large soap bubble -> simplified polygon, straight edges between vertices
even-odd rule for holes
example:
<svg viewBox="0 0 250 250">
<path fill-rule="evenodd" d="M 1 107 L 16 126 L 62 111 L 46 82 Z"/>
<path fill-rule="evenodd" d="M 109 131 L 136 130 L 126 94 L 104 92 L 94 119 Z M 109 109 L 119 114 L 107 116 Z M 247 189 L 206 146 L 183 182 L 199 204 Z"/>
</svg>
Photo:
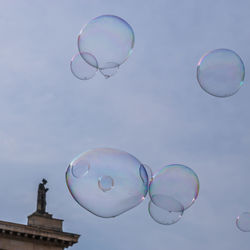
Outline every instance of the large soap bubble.
<svg viewBox="0 0 250 250">
<path fill-rule="evenodd" d="M 98 70 L 98 65 L 97 61 L 95 57 L 89 53 L 81 53 L 84 54 L 85 58 L 88 58 L 88 61 L 91 61 L 91 64 L 87 63 L 84 59 L 83 61 L 82 55 L 78 54 L 74 55 L 70 63 L 71 72 L 72 72 L 74 76 L 81 80 L 88 80 L 94 77 L 96 73 Z"/>
<path fill-rule="evenodd" d="M 95 215 L 106 218 L 117 216 L 127 211 L 140 204 L 144 200 L 148 190 L 148 178 L 147 173 L 143 165 L 132 155 L 123 151 L 107 148 L 100 148 L 88 151 L 76 157 L 70 164 L 66 173 L 66 182 L 70 192 L 75 200 L 84 208 Z"/>
<path fill-rule="evenodd" d="M 158 223 L 164 225 L 171 225 L 179 221 L 182 217 L 184 210 L 182 210 L 178 212 L 172 212 L 157 206 L 151 201 L 150 201 L 148 206 L 148 210 L 151 217 L 154 220 Z"/>
<path fill-rule="evenodd" d="M 202 89 L 208 93 L 214 96 L 219 97 L 226 97 L 234 95 L 238 91 L 242 85 L 244 80 L 245 74 L 245 69 L 244 64 L 239 55 L 237 55 L 234 51 L 227 49 L 216 49 L 204 55 L 200 60 L 197 67 L 197 79 Z"/>
<path fill-rule="evenodd" d="M 133 49 L 134 45 L 134 33 L 132 28 L 126 21 L 121 18 L 117 16 L 111 15 L 102 15 L 91 20 L 87 25 L 82 28 L 78 37 L 78 47 L 80 53 L 85 52 L 89 53 L 95 56 L 101 69 L 105 69 L 106 72 L 108 64 L 113 64 L 110 68 L 114 68 L 114 64 L 115 66 L 116 71 L 120 65 L 125 62 L 131 53 Z M 92 63 L 89 58 L 82 54 L 84 59 L 90 64 Z"/>
<path fill-rule="evenodd" d="M 118 72 L 119 68 L 119 64 L 110 62 L 109 62 L 105 64 L 106 65 L 100 68 L 99 69 L 100 73 L 107 79 L 112 76 L 116 74 Z"/>
<path fill-rule="evenodd" d="M 190 207 L 194 202 L 198 196 L 199 190 L 199 181 L 198 177 L 193 170 L 186 166 L 178 164 L 172 164 L 164 167 L 158 172 L 154 175 L 150 182 L 149 191 L 150 197 L 153 203 L 160 208 L 164 209 L 170 212 L 182 212 L 186 209 Z"/>
<path fill-rule="evenodd" d="M 240 230 L 244 232 L 250 232 L 250 212 L 244 212 L 236 218 L 236 225 L 238 228 Z"/>
</svg>

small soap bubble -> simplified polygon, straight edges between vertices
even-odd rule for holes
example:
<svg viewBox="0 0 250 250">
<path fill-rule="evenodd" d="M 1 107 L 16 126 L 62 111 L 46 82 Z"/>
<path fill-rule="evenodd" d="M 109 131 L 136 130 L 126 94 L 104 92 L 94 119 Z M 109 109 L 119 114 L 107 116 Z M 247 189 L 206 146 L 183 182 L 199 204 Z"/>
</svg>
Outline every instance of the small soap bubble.
<svg viewBox="0 0 250 250">
<path fill-rule="evenodd" d="M 140 174 L 140 176 L 145 186 L 149 187 L 147 186 L 149 186 L 149 180 L 147 172 L 144 166 L 145 165 L 141 165 L 139 170 Z M 147 192 L 148 190 L 148 189 L 147 187 Z M 145 195 L 146 197 L 146 194 Z"/>
<path fill-rule="evenodd" d="M 103 176 L 99 178 L 98 181 L 98 185 L 100 189 L 104 192 L 109 191 L 114 187 L 114 181 L 112 177 L 108 176 Z"/>
<path fill-rule="evenodd" d="M 160 208 L 161 208 L 170 212 L 183 212 L 185 210 L 183 205 L 177 200 L 170 196 L 159 194 L 155 194 L 151 196 L 151 200 L 154 204 Z"/>
<path fill-rule="evenodd" d="M 100 68 L 99 69 L 100 73 L 107 79 L 111 77 L 112 76 L 113 76 L 117 73 L 119 68 L 119 64 L 110 62 L 106 63 L 104 67 Z"/>
<path fill-rule="evenodd" d="M 72 173 L 74 177 L 79 178 L 86 175 L 88 172 L 90 168 L 90 166 L 88 162 L 84 160 L 76 160 L 75 162 L 74 160 L 74 165 L 72 165 Z"/>
<path fill-rule="evenodd" d="M 149 187 L 149 191 L 150 197 L 153 203 L 157 206 L 168 211 L 175 212 L 179 212 L 188 208 L 194 203 L 198 196 L 199 190 L 199 181 L 198 177 L 194 171 L 190 168 L 186 166 L 178 164 L 173 164 L 164 167 L 153 176 L 150 183 Z"/>
<path fill-rule="evenodd" d="M 140 204 L 144 200 L 148 190 L 148 178 L 146 170 L 141 162 L 129 153 L 115 149 L 105 148 L 98 148 L 85 152 L 78 156 L 70 163 L 66 173 L 66 182 L 69 190 L 74 199 L 85 209 L 97 216 L 105 218 L 115 217 L 127 211 Z"/>
<path fill-rule="evenodd" d="M 150 201 L 148 206 L 148 210 L 150 215 L 153 220 L 160 224 L 165 225 L 171 225 L 177 222 L 182 218 L 183 212 L 184 210 L 177 212 L 172 212 L 164 209 L 157 206 L 151 201 Z"/>
<path fill-rule="evenodd" d="M 143 165 L 147 172 L 149 182 L 149 184 L 151 180 L 153 175 L 152 169 L 146 164 L 143 164 Z"/>
<path fill-rule="evenodd" d="M 245 232 L 250 232 L 250 212 L 244 212 L 236 218 L 236 225 L 239 230 Z"/>
<path fill-rule="evenodd" d="M 202 56 L 198 63 L 197 70 L 197 79 L 202 89 L 208 93 L 214 96 L 219 97 L 226 97 L 234 95 L 240 88 L 243 84 L 245 75 L 245 69 L 244 64 L 241 58 L 234 51 L 227 49 L 216 49 Z"/>
<path fill-rule="evenodd" d="M 121 18 L 117 16 L 111 15 L 103 15 L 95 18 L 90 21 L 87 25 L 82 28 L 78 37 L 78 47 L 80 53 L 87 52 L 95 56 L 99 64 L 99 68 L 104 69 L 107 65 L 107 63 L 111 62 L 115 63 L 119 66 L 126 61 L 129 56 L 132 52 L 134 45 L 135 38 L 134 37 L 134 32 L 132 28 L 126 21 Z M 92 65 L 92 62 L 87 59 L 89 58 L 84 58 L 88 63 Z"/>
<path fill-rule="evenodd" d="M 98 70 L 98 64 L 94 56 L 89 53 L 87 53 L 83 52 L 82 55 L 78 54 L 74 55 L 70 63 L 71 72 L 72 72 L 74 76 L 81 80 L 88 80 L 94 77 L 96 73 Z M 83 60 L 83 54 L 84 56 L 84 57 L 88 58 L 88 61 Z M 89 63 L 88 62 L 91 62 L 91 64 Z"/>
</svg>

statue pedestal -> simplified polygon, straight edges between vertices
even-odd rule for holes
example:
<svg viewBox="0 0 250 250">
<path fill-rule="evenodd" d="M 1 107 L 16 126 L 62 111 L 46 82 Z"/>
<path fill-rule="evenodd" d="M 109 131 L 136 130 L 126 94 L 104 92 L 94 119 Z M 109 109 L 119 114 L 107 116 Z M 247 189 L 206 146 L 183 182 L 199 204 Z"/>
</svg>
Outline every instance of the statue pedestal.
<svg viewBox="0 0 250 250">
<path fill-rule="evenodd" d="M 49 229 L 57 231 L 62 231 L 62 228 L 63 220 L 59 219 L 52 218 L 52 215 L 47 213 L 43 214 L 41 214 L 37 212 L 36 212 L 28 216 L 28 225 L 31 226 L 40 228 Z"/>
<path fill-rule="evenodd" d="M 28 216 L 28 225 L 19 224 L 10 222 L 0 221 L 0 249 L 13 250 L 62 250 L 78 242 L 80 235 L 64 232 L 63 231 L 63 220 L 53 218 L 52 214 L 46 213 L 46 193 L 49 189 L 44 187 L 47 182 L 44 178 L 39 185 L 38 191 L 37 206 L 37 211 L 32 214 Z"/>
</svg>

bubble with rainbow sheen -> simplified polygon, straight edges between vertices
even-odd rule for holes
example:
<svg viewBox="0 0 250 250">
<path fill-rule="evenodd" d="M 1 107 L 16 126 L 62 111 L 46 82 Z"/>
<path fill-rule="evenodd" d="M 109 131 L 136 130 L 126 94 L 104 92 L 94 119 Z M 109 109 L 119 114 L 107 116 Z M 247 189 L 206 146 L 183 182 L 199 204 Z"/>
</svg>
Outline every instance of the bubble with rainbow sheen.
<svg viewBox="0 0 250 250">
<path fill-rule="evenodd" d="M 250 232 L 250 212 L 243 212 L 243 213 L 239 215 L 236 219 L 236 225 L 239 230 L 243 232 Z"/>
<path fill-rule="evenodd" d="M 99 69 L 100 73 L 105 77 L 105 79 L 111 78 L 110 77 L 115 75 L 118 72 L 119 68 L 119 64 L 110 62 L 109 62 L 105 64 L 106 65 L 100 68 Z"/>
<path fill-rule="evenodd" d="M 76 157 L 69 165 L 66 172 L 66 183 L 71 194 L 78 204 L 93 214 L 100 217 L 108 218 L 117 216 L 137 206 L 144 200 L 148 190 L 148 178 L 146 170 L 141 162 L 129 153 L 117 149 L 105 148 L 97 148 L 83 153 Z"/>
<path fill-rule="evenodd" d="M 156 206 L 151 199 L 148 205 L 148 210 L 151 217 L 154 221 L 160 224 L 165 225 L 171 225 L 176 223 L 181 219 L 184 212 L 184 208 L 181 210 L 176 212 L 168 211 L 168 209 L 166 209 Z"/>
<path fill-rule="evenodd" d="M 81 56 L 81 54 L 78 54 L 74 55 L 70 62 L 70 68 L 73 75 L 77 78 L 81 80 L 88 80 L 92 78 L 96 75 L 96 73 L 98 70 L 98 64 L 96 59 L 92 54 L 83 52 Z M 92 62 L 90 63 L 92 64 L 87 63 L 82 57 L 84 53 L 84 56 L 89 59 L 87 60 Z"/>
<path fill-rule="evenodd" d="M 97 17 L 93 19 L 86 25 L 82 28 L 78 37 L 78 48 L 80 53 L 85 52 L 89 53 L 95 56 L 98 62 L 100 70 L 108 72 L 108 66 L 113 68 L 112 75 L 113 71 L 117 70 L 120 65 L 124 63 L 132 52 L 134 45 L 135 39 L 134 32 L 131 26 L 123 19 L 117 16 L 111 15 L 103 15 Z M 87 61 L 90 65 L 92 63 L 89 58 L 85 58 L 83 53 L 83 59 Z"/>
<path fill-rule="evenodd" d="M 152 169 L 148 166 L 150 165 L 144 164 L 143 165 L 147 173 L 148 179 L 148 183 L 149 185 L 152 178 L 153 174 L 153 173 Z"/>
<path fill-rule="evenodd" d="M 170 212 L 182 212 L 188 208 L 194 203 L 198 196 L 199 190 L 199 181 L 198 177 L 194 171 L 190 168 L 186 166 L 179 164 L 172 164 L 164 167 L 154 175 L 151 180 L 149 187 L 149 194 L 152 202 L 157 206 Z"/>
<path fill-rule="evenodd" d="M 197 79 L 202 89 L 211 95 L 218 97 L 226 97 L 234 95 L 240 88 L 243 84 L 245 75 L 245 69 L 244 64 L 240 56 L 233 51 L 228 49 L 218 49 L 211 51 L 202 56 L 198 63 L 197 70 Z"/>
</svg>

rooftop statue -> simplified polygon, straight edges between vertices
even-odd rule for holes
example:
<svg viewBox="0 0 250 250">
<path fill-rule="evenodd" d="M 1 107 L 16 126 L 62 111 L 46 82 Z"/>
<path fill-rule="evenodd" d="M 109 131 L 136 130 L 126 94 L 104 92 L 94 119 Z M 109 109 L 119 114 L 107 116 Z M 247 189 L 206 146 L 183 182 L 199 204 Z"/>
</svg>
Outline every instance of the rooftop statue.
<svg viewBox="0 0 250 250">
<path fill-rule="evenodd" d="M 41 214 L 46 214 L 46 192 L 50 189 L 46 188 L 45 187 L 46 183 L 47 185 L 47 181 L 46 179 L 42 179 L 42 183 L 40 183 L 38 188 L 37 205 L 37 212 Z"/>
</svg>

